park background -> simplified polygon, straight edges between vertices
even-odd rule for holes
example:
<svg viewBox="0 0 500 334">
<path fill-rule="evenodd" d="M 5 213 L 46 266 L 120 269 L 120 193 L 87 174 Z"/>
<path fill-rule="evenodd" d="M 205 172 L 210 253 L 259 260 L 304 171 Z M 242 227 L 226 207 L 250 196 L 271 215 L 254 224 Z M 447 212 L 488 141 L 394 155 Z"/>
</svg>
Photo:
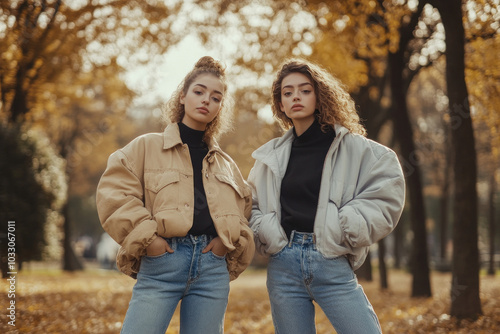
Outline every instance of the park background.
<svg viewBox="0 0 500 334">
<path fill-rule="evenodd" d="M 87 0 L 13 0 L 0 2 L 0 249 L 3 278 L 0 287 L 0 331 L 16 333 L 118 333 L 134 281 L 112 269 L 114 246 L 103 232 L 95 209 L 95 188 L 111 153 L 142 133 L 162 131 L 161 107 L 198 58 L 208 54 L 226 63 L 230 88 L 235 101 L 234 130 L 220 138 L 221 146 L 239 165 L 245 178 L 253 164 L 251 152 L 281 132 L 270 113 L 270 86 L 279 63 L 287 57 L 304 57 L 322 65 L 344 82 L 355 101 L 369 137 L 393 148 L 398 154 L 407 182 L 407 204 L 395 232 L 372 247 L 371 256 L 357 273 L 387 333 L 496 333 L 500 330 L 499 231 L 500 129 L 500 23 L 500 0 L 419 0 L 295 1 L 157 0 L 137 1 Z M 227 333 L 273 333 L 265 285 L 265 260 L 257 256 L 251 268 L 233 283 L 226 321 Z M 8 221 L 15 221 L 16 327 L 8 326 L 9 284 Z M 318 333 L 330 333 L 334 330 L 318 310 Z M 168 332 L 176 333 L 178 321 L 174 318 Z"/>
</svg>

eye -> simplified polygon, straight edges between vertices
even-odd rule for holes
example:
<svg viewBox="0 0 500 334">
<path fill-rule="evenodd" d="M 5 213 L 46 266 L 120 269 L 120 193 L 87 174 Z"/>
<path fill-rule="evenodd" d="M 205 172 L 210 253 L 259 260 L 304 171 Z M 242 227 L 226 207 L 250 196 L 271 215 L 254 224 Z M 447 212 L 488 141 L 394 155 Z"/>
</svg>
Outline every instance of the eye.
<svg viewBox="0 0 500 334">
<path fill-rule="evenodd" d="M 212 100 L 217 103 L 220 103 L 221 100 L 219 98 L 215 97 L 213 97 Z"/>
<path fill-rule="evenodd" d="M 292 96 L 290 95 L 293 93 L 290 92 L 285 92 L 282 94 L 286 97 Z"/>
<path fill-rule="evenodd" d="M 201 95 L 204 93 L 198 90 L 196 90 L 193 92 L 197 95 Z"/>
<path fill-rule="evenodd" d="M 307 90 L 303 90 L 301 91 L 305 94 L 307 94 L 311 93 L 311 90 L 309 90 L 305 89 Z"/>
</svg>

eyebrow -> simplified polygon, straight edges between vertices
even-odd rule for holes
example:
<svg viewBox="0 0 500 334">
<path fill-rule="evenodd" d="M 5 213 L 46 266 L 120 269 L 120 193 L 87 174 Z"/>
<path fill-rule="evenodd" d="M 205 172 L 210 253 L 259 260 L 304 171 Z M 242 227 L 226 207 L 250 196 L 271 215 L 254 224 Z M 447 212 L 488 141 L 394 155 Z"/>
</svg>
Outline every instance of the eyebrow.
<svg viewBox="0 0 500 334">
<path fill-rule="evenodd" d="M 307 82 L 303 83 L 302 83 L 297 86 L 299 87 L 303 87 L 301 86 L 309 85 L 314 86 L 311 83 Z M 293 85 L 289 85 L 282 87 L 282 90 L 288 88 L 293 88 Z"/>
<path fill-rule="evenodd" d="M 194 85 L 196 86 L 200 86 L 204 88 L 205 89 L 209 88 L 208 87 L 202 84 L 197 83 L 197 84 Z M 214 94 L 215 93 L 222 95 L 223 95 L 220 91 L 216 90 L 214 90 Z"/>
</svg>

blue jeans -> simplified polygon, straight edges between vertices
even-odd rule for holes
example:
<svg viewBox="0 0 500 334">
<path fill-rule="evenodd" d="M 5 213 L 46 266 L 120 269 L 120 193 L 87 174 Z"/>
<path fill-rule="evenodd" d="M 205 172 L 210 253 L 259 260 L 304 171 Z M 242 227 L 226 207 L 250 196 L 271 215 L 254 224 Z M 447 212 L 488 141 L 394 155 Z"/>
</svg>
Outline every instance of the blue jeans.
<svg viewBox="0 0 500 334">
<path fill-rule="evenodd" d="M 166 239 L 174 252 L 151 257 L 147 256 L 142 257 L 141 265 L 121 333 L 164 334 L 178 304 L 182 300 L 180 308 L 180 333 L 186 334 L 213 333 L 223 333 L 224 317 L 228 301 L 229 287 L 229 275 L 225 259 L 210 252 L 202 254 L 202 250 L 208 245 L 212 238 L 205 235 L 197 236 L 189 235 L 185 237 L 178 237 Z"/>
<path fill-rule="evenodd" d="M 355 275 L 346 257 L 325 258 L 316 249 L 314 234 L 292 231 L 289 244 L 282 250 L 271 256 L 268 267 L 267 286 L 270 298 L 273 321 L 277 334 L 303 334 L 316 333 L 314 301 L 319 305 L 334 327 L 339 334 L 360 334 L 381 333 L 380 325 L 377 317 L 362 288 L 358 283 Z"/>
</svg>

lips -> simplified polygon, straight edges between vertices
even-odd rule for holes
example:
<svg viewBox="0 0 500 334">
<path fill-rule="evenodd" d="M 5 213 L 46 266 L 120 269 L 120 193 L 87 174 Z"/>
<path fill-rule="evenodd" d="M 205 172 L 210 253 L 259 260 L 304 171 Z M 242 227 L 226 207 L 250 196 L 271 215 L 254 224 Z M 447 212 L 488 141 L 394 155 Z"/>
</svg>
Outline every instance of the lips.
<svg viewBox="0 0 500 334">
<path fill-rule="evenodd" d="M 205 107 L 200 107 L 196 109 L 198 110 L 202 113 L 207 114 L 205 113 L 209 113 L 209 110 Z"/>
<path fill-rule="evenodd" d="M 294 110 L 298 110 L 304 108 L 304 106 L 300 104 L 296 104 L 292 105 L 291 109 Z"/>
</svg>

